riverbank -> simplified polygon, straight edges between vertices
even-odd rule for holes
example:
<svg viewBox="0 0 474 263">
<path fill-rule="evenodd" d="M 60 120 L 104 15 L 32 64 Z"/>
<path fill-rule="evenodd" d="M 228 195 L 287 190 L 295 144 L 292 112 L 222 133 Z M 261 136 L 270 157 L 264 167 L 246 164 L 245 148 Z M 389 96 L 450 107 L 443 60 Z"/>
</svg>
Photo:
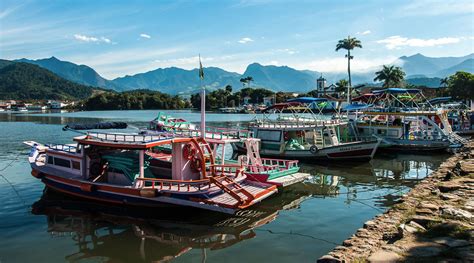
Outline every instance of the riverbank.
<svg viewBox="0 0 474 263">
<path fill-rule="evenodd" d="M 382 262 L 415 261 L 419 262 L 450 261 L 474 261 L 474 198 L 474 141 L 472 140 L 463 152 L 454 155 L 448 159 L 435 171 L 415 187 L 390 209 L 368 221 L 349 238 L 326 255 L 318 259 L 318 262 Z"/>
</svg>

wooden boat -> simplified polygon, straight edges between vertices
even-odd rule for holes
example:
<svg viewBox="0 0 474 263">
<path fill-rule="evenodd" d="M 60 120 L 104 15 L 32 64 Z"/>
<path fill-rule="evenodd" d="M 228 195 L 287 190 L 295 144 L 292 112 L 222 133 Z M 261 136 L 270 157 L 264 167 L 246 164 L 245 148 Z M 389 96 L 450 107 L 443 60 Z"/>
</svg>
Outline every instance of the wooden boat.
<svg viewBox="0 0 474 263">
<path fill-rule="evenodd" d="M 276 104 L 268 108 L 259 120 L 258 115 L 255 121 L 250 123 L 249 127 L 254 137 L 261 140 L 260 155 L 265 156 L 289 159 L 313 160 L 317 159 L 342 160 L 367 160 L 373 157 L 379 145 L 381 140 L 373 137 L 360 138 L 356 140 L 352 140 L 346 136 L 350 128 L 347 123 L 338 118 L 330 119 L 321 119 L 311 110 L 309 106 L 315 98 L 301 98 L 285 103 Z M 246 152 L 247 150 L 244 144 L 236 144 L 236 148 L 240 151 Z"/>
<path fill-rule="evenodd" d="M 206 133 L 206 140 L 210 145 L 214 155 L 221 157 L 215 160 L 222 165 L 239 165 L 244 168 L 243 172 L 247 176 L 247 180 L 249 180 L 266 183 L 283 187 L 303 181 L 311 175 L 299 172 L 298 160 L 292 160 L 261 158 L 259 152 L 259 139 L 248 137 L 252 134 L 246 130 L 240 130 L 210 127 Z M 201 136 L 200 130 L 183 120 L 180 124 L 170 123 L 161 122 L 160 131 L 142 131 L 146 134 L 159 134 L 166 131 L 177 137 Z M 169 148 L 155 148 L 155 152 L 147 152 L 153 158 L 152 162 L 161 169 L 171 169 L 171 152 Z M 252 150 L 246 152 L 246 155 L 240 156 L 235 161 L 225 157 L 228 155 L 225 147 L 236 143 L 242 143 Z M 165 119 L 175 119 L 170 116 Z M 187 124 L 181 125 L 183 123 Z"/>
<path fill-rule="evenodd" d="M 276 186 L 247 180 L 247 176 L 242 172 L 243 168 L 238 165 L 224 165 L 216 164 L 214 155 L 205 139 L 193 137 L 189 138 L 181 138 L 168 135 L 142 135 L 89 132 L 85 136 L 74 137 L 75 145 L 44 145 L 31 141 L 23 142 L 32 147 L 29 159 L 32 170 L 32 175 L 42 180 L 45 185 L 54 190 L 71 195 L 99 201 L 134 206 L 151 206 L 174 205 L 189 206 L 227 213 L 234 213 L 257 203 L 276 192 Z M 172 152 L 171 170 L 164 170 L 159 167 L 150 167 L 146 152 L 156 147 L 169 146 Z"/>
</svg>

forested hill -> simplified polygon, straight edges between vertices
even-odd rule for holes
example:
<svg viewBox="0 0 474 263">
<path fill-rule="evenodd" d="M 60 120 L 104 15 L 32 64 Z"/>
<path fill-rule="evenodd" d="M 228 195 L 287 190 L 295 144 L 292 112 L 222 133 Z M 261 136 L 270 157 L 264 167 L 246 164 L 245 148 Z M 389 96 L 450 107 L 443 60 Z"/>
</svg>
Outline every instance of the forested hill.
<svg viewBox="0 0 474 263">
<path fill-rule="evenodd" d="M 92 95 L 93 91 L 92 87 L 81 85 L 64 79 L 56 75 L 50 71 L 33 64 L 18 62 L 14 62 L 6 60 L 0 60 L 0 99 L 84 99 Z"/>
</svg>

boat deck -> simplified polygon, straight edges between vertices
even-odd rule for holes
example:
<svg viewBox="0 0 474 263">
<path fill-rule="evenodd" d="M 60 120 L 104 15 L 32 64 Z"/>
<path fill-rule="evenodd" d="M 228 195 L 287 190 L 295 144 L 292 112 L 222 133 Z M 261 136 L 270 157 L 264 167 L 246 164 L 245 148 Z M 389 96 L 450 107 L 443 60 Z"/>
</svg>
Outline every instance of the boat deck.
<svg viewBox="0 0 474 263">
<path fill-rule="evenodd" d="M 261 196 L 255 199 L 254 199 L 253 203 L 257 202 L 266 197 L 276 192 L 277 190 L 268 191 L 268 193 L 262 196 L 262 192 L 265 192 L 269 187 L 269 185 L 262 184 L 254 182 L 247 181 L 243 181 L 240 185 L 241 187 L 250 193 L 255 196 Z M 225 192 L 221 194 L 211 198 L 208 200 L 211 202 L 228 206 L 233 206 L 238 205 L 238 201 L 229 194 Z M 242 193 L 237 194 L 244 199 L 248 198 Z"/>
<path fill-rule="evenodd" d="M 273 184 L 283 187 L 297 183 L 301 182 L 310 177 L 310 174 L 306 173 L 295 173 L 293 174 L 284 176 L 269 180 L 266 182 Z"/>
</svg>

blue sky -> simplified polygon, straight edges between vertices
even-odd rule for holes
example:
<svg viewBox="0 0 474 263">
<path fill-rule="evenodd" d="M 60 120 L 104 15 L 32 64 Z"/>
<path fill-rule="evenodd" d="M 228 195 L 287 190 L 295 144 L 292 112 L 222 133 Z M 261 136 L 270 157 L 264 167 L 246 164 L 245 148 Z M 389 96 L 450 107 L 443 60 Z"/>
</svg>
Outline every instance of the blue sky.
<svg viewBox="0 0 474 263">
<path fill-rule="evenodd" d="M 176 66 L 189 69 L 197 67 L 197 54 L 201 54 L 204 66 L 216 66 L 231 71 L 242 73 L 249 63 L 256 62 L 263 64 L 286 65 L 299 69 L 307 69 L 325 72 L 344 71 L 346 67 L 343 52 L 334 52 L 336 41 L 351 34 L 362 41 L 363 48 L 354 52 L 355 58 L 353 62 L 354 71 L 365 71 L 385 63 L 392 63 L 397 57 L 419 53 L 429 56 L 462 56 L 474 52 L 474 1 L 456 0 L 432 1 L 425 0 L 411 1 L 400 0 L 394 1 L 347 0 L 343 1 L 269 1 L 265 0 L 255 1 L 132 1 L 18 1 L 1 0 L 0 5 L 0 57 L 6 59 L 26 58 L 33 59 L 55 56 L 60 59 L 91 66 L 107 79 L 143 72 L 162 67 Z"/>
</svg>

